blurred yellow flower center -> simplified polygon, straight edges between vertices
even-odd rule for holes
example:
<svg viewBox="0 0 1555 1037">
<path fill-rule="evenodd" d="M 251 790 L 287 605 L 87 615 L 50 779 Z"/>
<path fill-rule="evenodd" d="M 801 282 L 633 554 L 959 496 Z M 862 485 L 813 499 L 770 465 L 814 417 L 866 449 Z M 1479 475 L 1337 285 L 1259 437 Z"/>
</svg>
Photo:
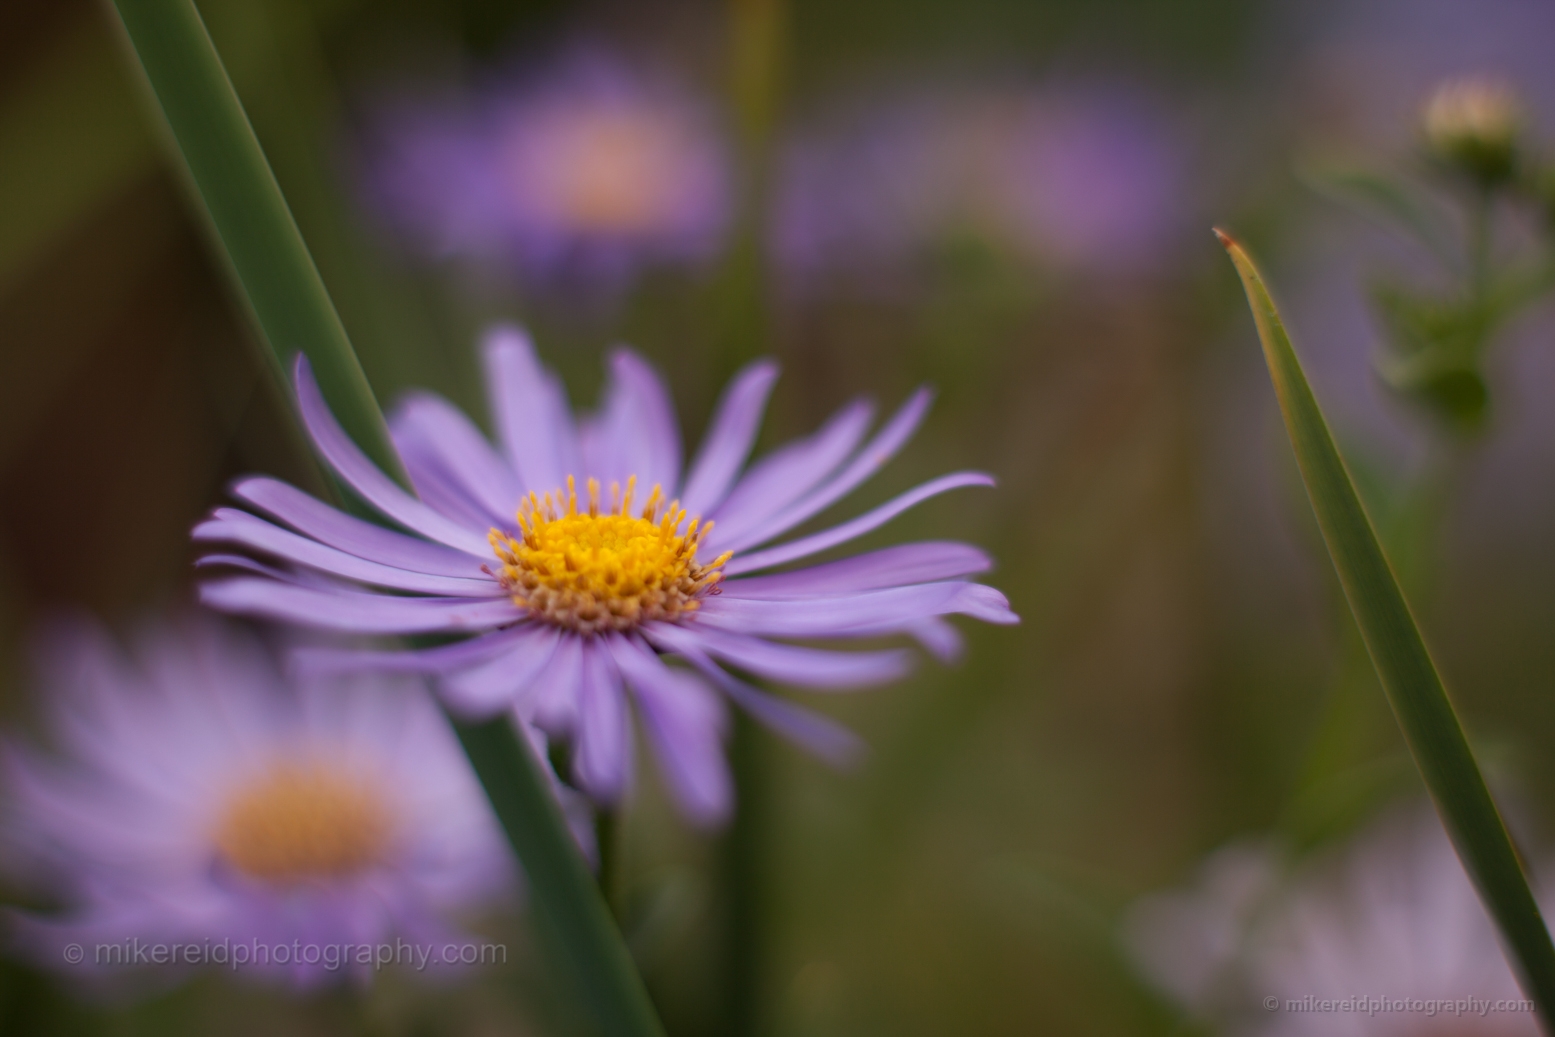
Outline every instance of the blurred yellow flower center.
<svg viewBox="0 0 1555 1037">
<path fill-rule="evenodd" d="M 221 853 L 235 869 L 257 879 L 283 884 L 355 875 L 382 861 L 389 846 L 393 828 L 389 811 L 375 788 L 359 777 L 319 764 L 282 763 L 232 798 L 222 816 L 214 839 Z"/>
<path fill-rule="evenodd" d="M 601 508 L 598 481 L 588 479 L 586 508 L 580 511 L 574 478 L 569 477 L 566 494 L 529 495 L 516 514 L 520 533 L 513 537 L 493 528 L 489 539 L 502 567 L 495 574 L 516 603 L 536 619 L 584 634 L 629 630 L 648 620 L 674 620 L 699 608 L 698 598 L 714 589 L 724 576 L 721 570 L 732 554 L 727 552 L 706 565 L 696 563 L 697 546 L 713 525 L 688 516 L 676 501 L 661 507 L 661 489 L 656 485 L 639 514 L 631 513 L 636 478 L 629 479 L 624 494 L 613 484 L 608 507 Z"/>
<path fill-rule="evenodd" d="M 663 222 L 677 182 L 678 156 L 684 145 L 677 128 L 666 120 L 625 112 L 599 113 L 576 121 L 554 141 L 548 188 L 560 211 L 581 229 L 617 233 L 651 231 Z"/>
</svg>

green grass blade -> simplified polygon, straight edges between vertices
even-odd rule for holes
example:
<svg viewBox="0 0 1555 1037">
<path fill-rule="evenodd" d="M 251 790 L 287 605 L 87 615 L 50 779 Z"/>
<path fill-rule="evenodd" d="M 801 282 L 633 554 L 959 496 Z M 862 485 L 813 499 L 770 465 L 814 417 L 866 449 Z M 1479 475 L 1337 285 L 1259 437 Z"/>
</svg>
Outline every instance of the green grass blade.
<svg viewBox="0 0 1555 1037">
<path fill-rule="evenodd" d="M 601 946 L 590 934 L 615 928 L 610 910 L 591 874 L 574 863 L 578 853 L 568 837 L 565 846 L 559 845 L 555 832 L 567 832 L 566 822 L 537 760 L 504 716 L 477 725 L 454 721 L 455 729 L 480 780 L 488 790 L 494 810 L 521 856 L 533 890 L 551 893 L 535 899 L 535 909 L 544 914 L 605 1033 L 612 1035 L 663 1035 L 625 944 L 619 939 Z"/>
<path fill-rule="evenodd" d="M 353 440 L 384 470 L 404 482 L 398 458 L 390 446 L 379 407 L 330 298 L 219 57 L 191 0 L 115 0 L 116 8 L 257 323 L 283 373 L 299 350 L 309 358 L 325 398 Z"/>
<path fill-rule="evenodd" d="M 275 371 L 280 376 L 297 350 L 307 354 L 332 408 L 358 444 L 386 470 L 403 477 L 378 406 L 321 279 L 196 9 L 189 0 L 114 0 L 121 19 L 262 332 L 275 357 Z M 603 1030 L 610 1037 L 662 1037 L 663 1032 L 643 984 L 554 799 L 546 775 L 505 717 L 472 726 L 451 719 L 508 839 L 524 865 L 534 908 L 544 915 Z"/>
<path fill-rule="evenodd" d="M 1279 315 L 1256 267 L 1238 243 L 1216 230 L 1243 281 L 1278 401 L 1320 529 L 1359 629 L 1412 754 L 1464 866 L 1503 937 L 1525 991 L 1537 1004 L 1541 1020 L 1550 1021 L 1555 1004 L 1555 950 L 1507 829 L 1491 797 L 1443 685 L 1309 385 Z"/>
</svg>

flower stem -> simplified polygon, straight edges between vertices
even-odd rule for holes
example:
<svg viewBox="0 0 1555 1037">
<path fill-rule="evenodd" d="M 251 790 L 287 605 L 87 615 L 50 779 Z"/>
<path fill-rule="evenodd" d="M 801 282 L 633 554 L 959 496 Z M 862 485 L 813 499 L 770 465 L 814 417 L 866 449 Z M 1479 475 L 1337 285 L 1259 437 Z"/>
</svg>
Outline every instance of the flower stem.
<svg viewBox="0 0 1555 1037">
<path fill-rule="evenodd" d="M 625 828 L 624 805 L 596 808 L 595 831 L 598 859 L 598 888 L 619 926 L 625 923 L 625 863 L 623 859 Z"/>
<path fill-rule="evenodd" d="M 732 0 L 729 9 L 729 44 L 730 98 L 736 121 L 735 177 L 737 198 L 732 239 L 714 287 L 713 309 L 717 337 L 711 368 L 713 385 L 720 385 L 740 367 L 768 350 L 765 287 L 767 281 L 765 223 L 769 212 L 770 174 L 773 131 L 781 106 L 788 14 L 784 0 Z"/>
<path fill-rule="evenodd" d="M 764 842 L 770 809 L 763 728 L 745 713 L 735 712 L 730 749 L 739 806 L 723 839 L 722 856 L 724 883 L 723 1023 L 720 1031 L 730 1037 L 754 1037 L 760 1030 L 761 982 L 765 955 L 766 861 L 768 848 Z"/>
<path fill-rule="evenodd" d="M 273 354 L 272 371 L 280 378 L 297 350 L 308 356 L 331 408 L 359 446 L 386 471 L 404 480 L 376 401 L 327 292 L 216 51 L 191 0 L 114 0 L 117 11 L 256 324 Z M 663 1031 L 625 945 L 560 812 L 542 769 L 505 717 L 479 724 L 454 723 L 455 730 L 529 879 L 534 908 L 550 923 L 603 1031 L 610 1037 L 662 1037 Z"/>
<path fill-rule="evenodd" d="M 580 860 L 566 822 L 534 755 L 504 716 L 475 725 L 450 719 L 503 827 L 522 860 L 535 895 L 535 909 L 545 914 L 546 927 L 554 933 L 602 1028 L 608 1035 L 659 1035 L 663 1033 L 645 989 L 597 885 Z"/>
</svg>

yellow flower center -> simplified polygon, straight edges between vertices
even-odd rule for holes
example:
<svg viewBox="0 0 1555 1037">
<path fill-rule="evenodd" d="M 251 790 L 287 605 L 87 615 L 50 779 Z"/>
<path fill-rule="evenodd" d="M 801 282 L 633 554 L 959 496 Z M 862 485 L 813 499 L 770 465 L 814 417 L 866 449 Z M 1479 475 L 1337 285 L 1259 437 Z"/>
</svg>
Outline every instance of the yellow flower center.
<svg viewBox="0 0 1555 1037">
<path fill-rule="evenodd" d="M 376 789 L 364 779 L 335 767 L 287 762 L 278 765 L 230 799 L 215 832 L 215 842 L 222 855 L 237 870 L 251 877 L 279 884 L 291 884 L 312 879 L 339 878 L 357 874 L 382 861 L 390 845 L 393 826 L 389 810 Z"/>
<path fill-rule="evenodd" d="M 654 230 L 666 219 L 676 188 L 681 152 L 688 144 L 682 131 L 671 121 L 640 112 L 598 112 L 578 118 L 552 142 L 545 187 L 561 212 L 580 228 L 595 232 L 637 233 Z"/>
<path fill-rule="evenodd" d="M 656 485 L 640 514 L 631 514 L 636 477 L 629 479 L 624 495 L 612 484 L 609 507 L 601 510 L 597 480 L 587 480 L 587 509 L 580 512 L 574 479 L 569 476 L 564 507 L 561 492 L 540 498 L 531 493 L 517 513 L 519 535 L 511 536 L 493 528 L 489 539 L 501 565 L 496 575 L 515 603 L 529 612 L 532 618 L 585 634 L 629 630 L 648 620 L 674 620 L 699 608 L 699 597 L 715 590 L 730 552 L 703 566 L 696 563 L 697 546 L 713 525 L 691 517 L 674 502 L 661 507 L 661 489 Z"/>
</svg>

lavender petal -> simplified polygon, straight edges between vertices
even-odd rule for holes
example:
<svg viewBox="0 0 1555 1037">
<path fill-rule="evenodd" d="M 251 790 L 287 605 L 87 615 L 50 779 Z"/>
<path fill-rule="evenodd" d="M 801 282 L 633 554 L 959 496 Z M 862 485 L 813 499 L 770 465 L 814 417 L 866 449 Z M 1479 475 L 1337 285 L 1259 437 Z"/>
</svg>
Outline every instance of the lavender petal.
<svg viewBox="0 0 1555 1037">
<path fill-rule="evenodd" d="M 296 386 L 300 415 L 315 445 L 334 470 L 369 503 L 389 518 L 431 539 L 480 557 L 490 556 L 490 548 L 483 534 L 461 527 L 409 495 L 378 469 L 349 438 L 330 412 L 316 383 L 305 355 L 299 353 L 295 373 Z"/>
<path fill-rule="evenodd" d="M 882 683 L 902 677 L 911 668 L 911 654 L 903 650 L 841 652 L 809 648 L 777 643 L 702 626 L 694 630 L 663 623 L 647 625 L 643 633 L 673 653 L 684 647 L 696 647 L 719 659 L 764 678 L 820 689 L 850 689 Z"/>
<path fill-rule="evenodd" d="M 601 643 L 583 645 L 582 672 L 579 688 L 573 769 L 581 787 L 598 802 L 616 803 L 624 793 L 631 770 L 631 726 L 620 673 L 607 648 Z"/>
<path fill-rule="evenodd" d="M 661 487 L 667 500 L 677 497 L 680 460 L 680 442 L 672 407 L 661 381 L 644 360 L 628 350 L 618 349 L 610 357 L 611 370 L 601 411 L 579 428 L 585 474 L 598 478 L 604 486 L 614 482 L 624 486 L 629 477 L 636 475 L 640 492 L 646 494 L 655 484 Z"/>
<path fill-rule="evenodd" d="M 872 415 L 872 407 L 864 401 L 855 401 L 837 412 L 820 430 L 808 437 L 775 450 L 751 466 L 730 491 L 726 498 L 707 518 L 714 518 L 718 525 L 707 537 L 705 544 L 715 554 L 727 549 L 753 528 L 764 523 L 823 480 L 842 463 L 862 439 Z"/>
<path fill-rule="evenodd" d="M 512 467 L 494 451 L 486 438 L 463 413 L 446 400 L 434 394 L 419 391 L 400 402 L 389 423 L 392 434 L 421 442 L 442 465 L 456 483 L 489 512 L 505 521 L 509 519 L 521 495 Z"/>
<path fill-rule="evenodd" d="M 722 744 L 727 720 L 723 703 L 702 681 L 685 672 L 670 669 L 644 644 L 620 636 L 608 640 L 612 657 L 635 692 L 645 730 L 674 797 L 690 819 L 700 825 L 715 825 L 726 820 L 733 806 L 733 787 Z"/>
<path fill-rule="evenodd" d="M 549 735 L 561 737 L 572 733 L 576 725 L 582 670 L 583 638 L 563 634 L 560 638 L 552 658 L 517 703 L 517 711 L 540 730 Z"/>
<path fill-rule="evenodd" d="M 958 630 L 942 617 L 928 617 L 907 627 L 906 632 L 921 644 L 920 645 L 940 662 L 949 664 L 958 660 L 964 647 L 964 640 Z"/>
<path fill-rule="evenodd" d="M 740 550 L 767 541 L 820 512 L 844 496 L 875 473 L 903 447 L 926 414 L 933 395 L 925 389 L 919 389 L 860 451 L 841 472 L 817 490 L 736 540 L 725 545 L 725 549 Z"/>
<path fill-rule="evenodd" d="M 477 579 L 429 575 L 372 562 L 287 531 L 244 511 L 220 507 L 212 518 L 196 526 L 192 533 L 194 541 L 239 544 L 319 571 L 384 587 L 444 596 L 491 597 L 501 593 L 500 587 L 491 578 Z"/>
<path fill-rule="evenodd" d="M 251 504 L 299 531 L 327 545 L 368 560 L 398 568 L 435 575 L 476 578 L 481 566 L 463 551 L 391 531 L 346 514 L 284 483 L 263 476 L 239 481 L 231 490 L 234 496 Z"/>
<path fill-rule="evenodd" d="M 483 635 L 451 644 L 418 650 L 382 650 L 351 648 L 307 647 L 294 649 L 287 657 L 292 673 L 301 678 L 326 677 L 355 673 L 404 673 L 439 675 L 483 662 L 508 649 L 515 637 L 523 636 L 528 628 L 520 625 L 511 629 Z"/>
<path fill-rule="evenodd" d="M 817 534 L 751 554 L 735 557 L 723 570 L 730 576 L 771 567 L 821 552 L 871 531 L 924 500 L 953 489 L 970 486 L 991 486 L 995 483 L 992 477 L 982 473 L 964 472 L 944 476 L 921 485 L 857 518 Z"/>
<path fill-rule="evenodd" d="M 431 509 L 459 526 L 472 530 L 489 530 L 494 527 L 512 527 L 512 516 L 494 512 L 474 496 L 454 477 L 432 447 L 419 437 L 391 428 L 390 436 L 417 498 Z"/>
<path fill-rule="evenodd" d="M 472 600 L 397 597 L 346 590 L 327 591 L 290 585 L 263 578 L 237 577 L 205 583 L 200 588 L 200 601 L 219 611 L 258 616 L 330 630 L 368 634 L 400 634 L 442 632 L 475 632 L 509 624 L 524 616 L 510 600 L 476 601 Z"/>
<path fill-rule="evenodd" d="M 869 590 L 949 579 L 971 575 L 991 568 L 991 559 L 981 550 L 971 545 L 949 541 L 926 541 L 895 546 L 833 562 L 781 574 L 731 579 L 719 585 L 723 597 L 783 600 L 856 593 Z"/>
<path fill-rule="evenodd" d="M 561 636 L 554 628 L 531 624 L 520 626 L 517 634 L 500 655 L 456 672 L 446 673 L 438 683 L 441 698 L 460 716 L 469 719 L 484 719 L 507 710 L 528 687 L 535 676 L 552 659 Z"/>
<path fill-rule="evenodd" d="M 760 360 L 749 365 L 737 375 L 722 397 L 696 458 L 691 467 L 681 496 L 684 507 L 693 515 L 708 515 L 722 503 L 740 468 L 748 457 L 758 432 L 770 392 L 778 374 L 778 366 L 770 360 Z"/>
<path fill-rule="evenodd" d="M 857 735 L 828 718 L 762 692 L 729 674 L 699 650 L 687 650 L 678 652 L 698 670 L 708 677 L 738 705 L 764 725 L 804 747 L 836 766 L 845 767 L 855 765 L 863 754 L 864 745 Z"/>
<path fill-rule="evenodd" d="M 964 611 L 992 612 L 992 604 L 979 597 L 968 597 L 966 589 L 975 585 L 955 580 L 812 600 L 771 600 L 714 598 L 705 602 L 692 622 L 740 634 L 785 637 L 856 637 L 899 632 L 926 617 Z"/>
<path fill-rule="evenodd" d="M 1020 621 L 1019 616 L 1011 610 L 1006 596 L 994 588 L 974 583 L 966 583 L 957 598 L 955 611 L 991 623 L 1001 625 L 1017 625 Z"/>
<path fill-rule="evenodd" d="M 561 387 L 540 365 L 528 335 L 513 326 L 499 326 L 488 332 L 482 346 L 492 414 L 509 459 L 518 474 L 521 491 L 542 494 L 563 487 L 566 476 L 577 472 L 580 461 L 571 412 Z"/>
</svg>

